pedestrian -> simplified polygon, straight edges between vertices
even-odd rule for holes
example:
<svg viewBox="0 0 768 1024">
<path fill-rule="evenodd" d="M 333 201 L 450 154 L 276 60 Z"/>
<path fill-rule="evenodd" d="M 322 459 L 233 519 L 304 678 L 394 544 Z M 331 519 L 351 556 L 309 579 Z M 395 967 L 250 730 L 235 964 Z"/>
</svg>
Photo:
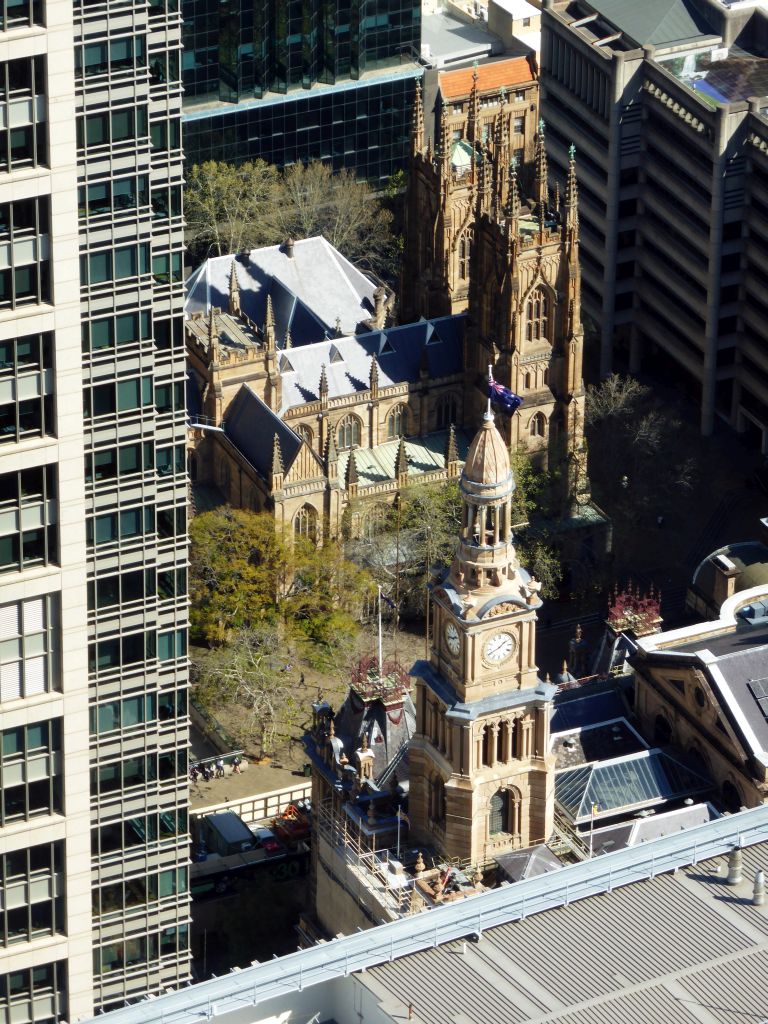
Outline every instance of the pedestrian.
<svg viewBox="0 0 768 1024">
<path fill-rule="evenodd" d="M 241 760 L 239 756 L 235 756 L 232 761 L 232 768 L 233 774 L 241 774 Z"/>
<path fill-rule="evenodd" d="M 223 778 L 225 775 L 225 771 L 223 758 L 218 758 L 215 765 L 216 771 L 216 778 Z"/>
<path fill-rule="evenodd" d="M 664 518 L 661 514 L 657 518 L 657 527 L 659 528 L 663 528 L 664 522 Z"/>
<path fill-rule="evenodd" d="M 305 681 L 305 676 L 303 672 L 301 672 L 300 677 L 300 685 L 304 687 Z"/>
</svg>

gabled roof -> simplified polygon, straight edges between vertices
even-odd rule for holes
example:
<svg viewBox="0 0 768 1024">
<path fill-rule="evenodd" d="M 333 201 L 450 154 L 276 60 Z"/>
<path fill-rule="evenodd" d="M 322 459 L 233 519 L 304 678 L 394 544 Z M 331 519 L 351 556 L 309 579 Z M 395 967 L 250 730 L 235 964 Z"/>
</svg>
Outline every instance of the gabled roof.
<svg viewBox="0 0 768 1024">
<path fill-rule="evenodd" d="M 418 380 L 425 350 L 426 368 L 431 380 L 459 373 L 462 367 L 463 316 L 450 316 L 430 321 L 423 320 L 412 324 L 294 347 L 286 354 L 288 362 L 281 365 L 283 386 L 281 414 L 289 409 L 318 399 L 320 376 L 324 365 L 328 384 L 328 395 L 330 399 L 368 390 L 372 356 L 376 355 L 379 367 L 379 388 L 385 388 L 394 384 Z"/>
<path fill-rule="evenodd" d="M 473 67 L 441 72 L 439 78 L 439 87 L 444 99 L 450 100 L 468 96 L 473 86 L 475 70 L 477 74 L 477 86 L 480 93 L 499 90 L 502 86 L 506 88 L 536 80 L 527 57 L 515 57 L 507 59 L 481 64 L 475 69 Z"/>
<path fill-rule="evenodd" d="M 612 760 L 589 764 L 555 773 L 555 800 L 576 824 L 589 822 L 594 815 L 595 820 L 614 816 L 627 811 L 641 809 L 711 789 L 711 782 L 659 748 Z"/>
<path fill-rule="evenodd" d="M 400 440 L 394 439 L 370 448 L 364 447 L 355 449 L 355 462 L 359 483 L 363 487 L 387 480 L 396 479 L 396 463 Z M 445 450 L 448 438 L 448 430 L 442 430 L 418 437 L 404 439 L 409 475 L 416 475 L 445 468 Z M 459 460 L 463 462 L 472 434 L 466 431 L 458 430 L 455 435 Z M 339 454 L 338 478 L 341 483 L 345 480 L 350 453 L 346 451 Z"/>
<path fill-rule="evenodd" d="M 290 257 L 286 246 L 268 246 L 237 256 L 228 255 L 209 259 L 188 279 L 185 312 L 188 316 L 195 312 L 207 313 L 212 306 L 229 310 L 229 288 L 232 266 L 235 261 L 242 310 L 259 328 L 264 324 L 267 295 L 272 298 L 278 344 L 282 344 L 289 329 L 295 346 L 311 343 L 337 333 L 337 321 L 343 334 L 354 333 L 360 324 L 373 316 L 376 284 L 357 269 L 322 236 L 294 241 Z"/>
<path fill-rule="evenodd" d="M 589 0 L 589 6 L 600 14 L 639 45 L 664 46 L 713 35 L 713 30 L 691 0 Z"/>
<path fill-rule="evenodd" d="M 224 433 L 236 447 L 263 477 L 267 477 L 272 467 L 273 439 L 276 433 L 280 442 L 284 468 L 288 470 L 302 445 L 302 441 L 255 393 L 248 384 L 244 384 L 228 407 L 224 422 Z"/>
</svg>

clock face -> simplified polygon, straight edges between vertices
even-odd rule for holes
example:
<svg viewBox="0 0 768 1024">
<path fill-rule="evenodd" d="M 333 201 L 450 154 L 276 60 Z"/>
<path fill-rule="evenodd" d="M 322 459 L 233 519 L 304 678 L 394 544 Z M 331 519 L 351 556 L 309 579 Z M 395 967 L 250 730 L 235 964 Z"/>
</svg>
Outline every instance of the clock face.
<svg viewBox="0 0 768 1024">
<path fill-rule="evenodd" d="M 455 656 L 458 655 L 460 648 L 460 639 L 459 632 L 456 626 L 453 622 L 448 622 L 445 628 L 445 634 L 446 644 L 450 653 Z"/>
<path fill-rule="evenodd" d="M 483 650 L 483 656 L 486 662 L 493 664 L 499 664 L 507 660 L 514 652 L 516 644 L 515 639 L 512 634 L 505 632 L 498 632 L 491 635 L 485 642 Z"/>
</svg>

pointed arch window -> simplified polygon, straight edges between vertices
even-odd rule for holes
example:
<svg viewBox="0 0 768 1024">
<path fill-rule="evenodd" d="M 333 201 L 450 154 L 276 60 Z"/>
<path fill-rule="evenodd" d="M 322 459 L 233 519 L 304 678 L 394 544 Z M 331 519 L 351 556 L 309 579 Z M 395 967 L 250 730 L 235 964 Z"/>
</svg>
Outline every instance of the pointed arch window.
<svg viewBox="0 0 768 1024">
<path fill-rule="evenodd" d="M 304 537 L 315 543 L 317 542 L 317 512 L 312 506 L 304 505 L 299 509 L 294 519 L 294 534 L 298 537 Z"/>
<path fill-rule="evenodd" d="M 544 437 L 546 430 L 546 420 L 544 414 L 538 411 L 532 418 L 530 422 L 529 431 L 530 435 L 534 437 Z"/>
<path fill-rule="evenodd" d="M 526 339 L 532 341 L 549 338 L 549 299 L 543 288 L 539 287 L 534 290 L 528 300 L 526 311 Z"/>
<path fill-rule="evenodd" d="M 465 280 L 469 278 L 469 274 L 471 258 L 472 240 L 471 232 L 467 231 L 461 236 L 458 249 L 459 255 L 459 261 L 458 270 L 460 279 Z"/>
<path fill-rule="evenodd" d="M 437 429 L 447 429 L 450 425 L 458 423 L 458 407 L 456 397 L 451 394 L 440 396 L 436 409 L 436 425 Z"/>
<path fill-rule="evenodd" d="M 356 416 L 349 414 L 342 419 L 338 425 L 337 442 L 337 446 L 339 450 L 347 450 L 360 446 L 361 430 L 360 421 Z"/>
<path fill-rule="evenodd" d="M 313 432 L 311 428 L 304 424 L 299 424 L 295 429 L 299 437 L 311 447 L 313 442 Z"/>
<path fill-rule="evenodd" d="M 523 383 L 525 389 L 530 389 L 532 381 L 531 373 L 527 372 L 524 376 Z"/>
<path fill-rule="evenodd" d="M 387 435 L 390 440 L 404 436 L 407 430 L 407 408 L 403 405 L 397 405 L 390 413 L 387 420 Z"/>
</svg>

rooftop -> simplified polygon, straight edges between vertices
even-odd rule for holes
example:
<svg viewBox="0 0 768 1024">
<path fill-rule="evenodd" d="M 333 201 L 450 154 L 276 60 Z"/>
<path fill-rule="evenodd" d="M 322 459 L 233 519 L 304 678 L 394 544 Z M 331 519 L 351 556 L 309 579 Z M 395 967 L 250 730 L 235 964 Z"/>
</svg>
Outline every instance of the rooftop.
<svg viewBox="0 0 768 1024">
<path fill-rule="evenodd" d="M 708 106 L 715 108 L 732 102 L 745 101 L 753 97 L 768 97 L 768 59 L 764 56 L 748 52 L 735 45 L 728 48 L 716 48 L 667 59 L 659 58 L 660 65 L 693 90 Z"/>
<path fill-rule="evenodd" d="M 439 12 L 422 18 L 421 46 L 423 59 L 432 66 L 442 67 L 459 62 L 466 62 L 504 53 L 504 48 L 501 40 L 481 26 L 464 22 L 446 12 Z"/>
<path fill-rule="evenodd" d="M 202 1020 L 249 1024 L 268 1019 L 336 1019 L 339 1024 L 356 1024 L 361 995 L 369 999 L 370 1019 L 402 1020 L 410 1004 L 421 1024 L 546 1021 L 550 1024 L 648 1024 L 652 1021 L 680 1024 L 728 1024 L 760 1018 L 768 959 L 768 908 L 751 904 L 753 873 L 768 862 L 768 806 L 762 806 L 667 836 L 387 924 L 374 931 L 358 933 L 101 1015 L 100 1024 L 188 1024 Z M 735 847 L 742 848 L 744 881 L 725 889 L 724 855 Z M 474 934 L 481 940 L 476 944 L 465 941 Z"/>
<path fill-rule="evenodd" d="M 713 35 L 712 27 L 701 14 L 699 6 L 692 0 L 593 0 L 581 0 L 568 6 L 569 15 L 573 11 L 577 20 L 585 19 L 594 12 L 626 37 L 627 42 L 636 46 L 652 45 L 658 47 L 672 46 L 688 42 L 700 41 Z M 599 27 L 599 18 L 584 25 L 586 31 L 605 35 Z"/>
<path fill-rule="evenodd" d="M 502 88 L 534 82 L 535 78 L 529 59 L 523 56 L 479 64 L 477 68 L 464 68 L 442 72 L 439 79 L 440 90 L 446 101 L 469 96 L 477 74 L 477 87 L 480 94 L 493 91 L 497 92 Z"/>
<path fill-rule="evenodd" d="M 295 241 L 291 249 L 286 245 L 266 246 L 236 257 L 229 255 L 207 259 L 188 279 L 185 313 L 189 316 L 197 311 L 207 315 L 211 307 L 229 310 L 229 285 L 233 264 L 237 274 L 242 310 L 258 327 L 264 323 L 267 295 L 272 297 L 278 345 L 282 345 L 289 329 L 293 345 L 297 346 L 321 340 L 331 334 L 351 334 L 373 316 L 376 283 L 361 272 L 321 235 Z"/>
</svg>

